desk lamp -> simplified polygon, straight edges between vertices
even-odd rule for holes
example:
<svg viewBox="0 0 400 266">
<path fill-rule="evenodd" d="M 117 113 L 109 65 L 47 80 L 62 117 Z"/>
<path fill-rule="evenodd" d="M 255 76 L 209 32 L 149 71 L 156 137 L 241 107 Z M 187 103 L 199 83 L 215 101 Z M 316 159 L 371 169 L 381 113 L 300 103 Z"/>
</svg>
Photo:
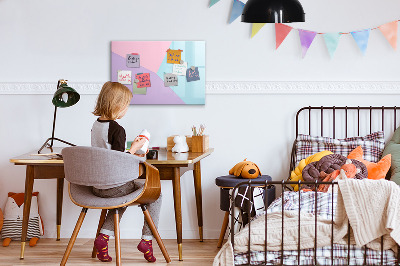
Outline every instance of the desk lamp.
<svg viewBox="0 0 400 266">
<path fill-rule="evenodd" d="M 69 107 L 75 104 L 79 101 L 80 97 L 79 93 L 72 88 L 67 85 L 67 80 L 60 79 L 57 85 L 57 89 L 53 96 L 52 102 L 55 107 L 54 113 L 53 124 L 52 134 L 51 138 L 48 138 L 39 150 L 38 153 L 39 155 L 43 149 L 43 148 L 48 147 L 53 153 L 53 141 L 56 140 L 74 147 L 75 145 L 66 141 L 54 137 L 57 108 L 59 107 L 62 108 Z M 51 142 L 49 145 L 49 140 Z"/>
<path fill-rule="evenodd" d="M 301 22 L 305 22 L 305 16 L 303 8 L 301 4 L 298 0 L 248 0 L 243 9 L 241 21 L 249 23 L 280 23 Z"/>
</svg>

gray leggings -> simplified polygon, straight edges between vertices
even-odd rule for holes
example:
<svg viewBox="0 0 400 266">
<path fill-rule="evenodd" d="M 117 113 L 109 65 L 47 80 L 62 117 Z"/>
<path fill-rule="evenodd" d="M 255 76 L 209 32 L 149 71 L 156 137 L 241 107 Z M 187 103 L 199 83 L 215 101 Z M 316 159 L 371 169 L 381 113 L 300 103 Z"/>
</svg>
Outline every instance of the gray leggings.
<svg viewBox="0 0 400 266">
<path fill-rule="evenodd" d="M 99 197 L 106 198 L 121 197 L 129 194 L 137 190 L 142 188 L 144 186 L 144 182 L 139 182 L 134 180 L 122 185 L 117 187 L 106 189 L 98 189 L 93 187 L 93 194 Z M 162 201 L 162 195 L 160 194 L 159 198 L 154 202 L 150 204 L 145 204 L 153 220 L 156 227 L 158 228 L 159 218 Z M 114 220 L 113 216 L 115 213 L 115 209 L 110 209 L 112 210 L 108 210 L 106 218 L 100 232 L 101 233 L 111 236 L 114 236 Z M 149 226 L 145 220 L 142 232 L 142 239 L 151 240 L 153 236 Z M 118 208 L 118 209 L 120 220 L 127 207 Z"/>
</svg>

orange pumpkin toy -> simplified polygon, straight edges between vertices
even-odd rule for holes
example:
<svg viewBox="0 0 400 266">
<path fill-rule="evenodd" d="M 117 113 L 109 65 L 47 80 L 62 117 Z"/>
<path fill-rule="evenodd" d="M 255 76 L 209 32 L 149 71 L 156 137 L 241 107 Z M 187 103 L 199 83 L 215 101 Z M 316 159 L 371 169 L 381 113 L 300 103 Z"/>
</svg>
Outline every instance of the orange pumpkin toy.
<svg viewBox="0 0 400 266">
<path fill-rule="evenodd" d="M 230 175 L 234 175 L 238 177 L 240 176 L 241 177 L 245 178 L 252 179 L 256 178 L 261 175 L 261 173 L 258 166 L 254 163 L 250 161 L 246 161 L 247 159 L 247 157 L 244 161 L 237 163 L 229 172 Z"/>
</svg>

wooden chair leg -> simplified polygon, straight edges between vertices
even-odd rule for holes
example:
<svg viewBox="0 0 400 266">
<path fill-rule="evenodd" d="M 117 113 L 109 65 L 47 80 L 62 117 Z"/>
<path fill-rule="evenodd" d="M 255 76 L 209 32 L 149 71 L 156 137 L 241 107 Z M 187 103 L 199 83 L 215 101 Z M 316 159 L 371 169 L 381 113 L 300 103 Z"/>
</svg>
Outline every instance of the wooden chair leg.
<svg viewBox="0 0 400 266">
<path fill-rule="evenodd" d="M 171 261 L 171 260 L 167 251 L 164 245 L 156 227 L 152 219 L 150 214 L 145 205 L 140 205 L 144 214 L 145 219 L 151 230 L 153 235 L 155 238 L 164 257 L 167 263 L 170 263 Z"/>
<path fill-rule="evenodd" d="M 60 265 L 63 266 L 65 265 L 71 252 L 73 246 L 78 234 L 84 219 L 87 212 L 87 208 L 82 208 L 82 210 L 77 222 L 74 230 L 71 237 L 65 252 L 61 262 Z"/>
<path fill-rule="evenodd" d="M 114 225 L 115 243 L 116 261 L 116 265 L 119 266 L 121 265 L 121 254 L 120 239 L 120 235 L 119 218 L 119 214 L 118 209 L 115 209 L 114 220 Z"/>
<path fill-rule="evenodd" d="M 97 238 L 103 225 L 105 221 L 105 218 L 107 213 L 107 209 L 103 209 L 100 216 L 98 227 L 96 235 L 96 236 L 95 240 Z M 93 244 L 92 257 L 92 258 L 96 258 L 97 252 L 97 251 L 94 245 Z"/>
<path fill-rule="evenodd" d="M 228 224 L 229 220 L 229 211 L 226 211 L 225 214 L 223 222 L 221 229 L 219 240 L 217 246 L 217 248 L 221 248 L 223 240 L 224 240 L 224 238 Z"/>
</svg>

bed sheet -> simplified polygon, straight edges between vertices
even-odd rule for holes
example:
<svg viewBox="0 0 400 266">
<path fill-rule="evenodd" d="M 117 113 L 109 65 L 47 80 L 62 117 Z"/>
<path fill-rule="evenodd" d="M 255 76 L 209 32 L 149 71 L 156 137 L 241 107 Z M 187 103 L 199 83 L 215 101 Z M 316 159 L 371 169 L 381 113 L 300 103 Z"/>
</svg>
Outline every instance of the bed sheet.
<svg viewBox="0 0 400 266">
<path fill-rule="evenodd" d="M 300 211 L 315 214 L 323 218 L 331 220 L 335 213 L 337 194 L 333 193 L 313 192 L 314 191 L 302 192 L 287 191 L 283 195 L 272 202 L 267 210 L 267 214 L 282 211 L 282 202 L 284 211 L 292 210 L 297 211 L 300 207 Z M 317 265 L 343 265 L 347 265 L 348 251 L 348 245 L 333 244 L 333 254 L 334 260 L 332 264 L 332 250 L 331 246 L 327 246 L 316 249 L 317 259 Z M 364 259 L 367 265 L 381 265 L 381 252 L 367 248 L 350 245 L 350 265 L 364 265 Z M 300 251 L 300 265 L 314 265 L 314 249 L 304 249 Z M 297 250 L 285 250 L 283 254 L 283 261 L 284 265 L 298 265 L 298 255 Z M 267 251 L 267 265 L 281 265 L 281 251 Z M 250 253 L 250 265 L 264 264 L 265 256 L 265 252 L 254 251 Z M 395 265 L 396 261 L 396 256 L 392 250 L 385 250 L 383 253 L 383 265 Z M 235 254 L 235 265 L 244 265 L 248 264 L 248 253 Z M 265 214 L 265 212 L 253 218 L 253 220 Z"/>
</svg>

